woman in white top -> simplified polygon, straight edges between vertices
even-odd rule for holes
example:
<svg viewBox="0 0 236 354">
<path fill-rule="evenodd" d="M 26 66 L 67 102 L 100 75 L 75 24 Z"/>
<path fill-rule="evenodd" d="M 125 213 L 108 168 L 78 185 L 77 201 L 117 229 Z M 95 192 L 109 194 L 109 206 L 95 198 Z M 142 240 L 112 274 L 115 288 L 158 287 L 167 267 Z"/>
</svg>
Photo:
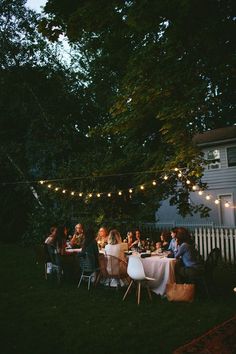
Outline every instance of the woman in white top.
<svg viewBox="0 0 236 354">
<path fill-rule="evenodd" d="M 107 266 L 106 266 L 108 274 L 116 276 L 121 274 L 126 268 L 124 251 L 128 251 L 128 244 L 122 242 L 122 239 L 119 232 L 115 229 L 114 229 L 110 231 L 108 238 L 108 243 L 105 247 L 105 253 L 107 257 Z M 109 256 L 113 256 L 114 257 L 109 257 Z M 115 257 L 117 258 L 112 258 Z"/>
</svg>

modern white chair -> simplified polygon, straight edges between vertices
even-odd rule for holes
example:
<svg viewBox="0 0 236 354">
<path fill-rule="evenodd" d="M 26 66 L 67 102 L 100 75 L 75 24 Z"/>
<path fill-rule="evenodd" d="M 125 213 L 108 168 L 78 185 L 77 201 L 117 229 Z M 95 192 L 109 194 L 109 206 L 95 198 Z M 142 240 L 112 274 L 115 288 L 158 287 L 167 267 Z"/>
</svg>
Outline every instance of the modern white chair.
<svg viewBox="0 0 236 354">
<path fill-rule="evenodd" d="M 124 301 L 126 297 L 131 289 L 133 283 L 136 282 L 138 287 L 137 292 L 137 301 L 138 305 L 140 304 L 141 288 L 142 285 L 146 287 L 147 291 L 148 291 L 149 299 L 152 300 L 151 292 L 149 286 L 149 282 L 155 280 L 154 278 L 146 277 L 142 262 L 139 256 L 135 256 L 131 255 L 129 257 L 127 271 L 128 274 L 131 279 L 131 281 L 124 295 L 123 299 Z"/>
</svg>

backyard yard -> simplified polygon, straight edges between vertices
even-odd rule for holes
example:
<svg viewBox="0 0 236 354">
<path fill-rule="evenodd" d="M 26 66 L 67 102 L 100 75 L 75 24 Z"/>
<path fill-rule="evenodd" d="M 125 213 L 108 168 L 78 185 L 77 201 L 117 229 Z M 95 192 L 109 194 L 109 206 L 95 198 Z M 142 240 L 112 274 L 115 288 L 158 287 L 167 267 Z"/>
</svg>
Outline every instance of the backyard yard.
<svg viewBox="0 0 236 354">
<path fill-rule="evenodd" d="M 1 352 L 5 354 L 20 353 L 24 354 L 63 353 L 117 353 L 158 353 L 163 354 L 172 353 L 173 350 L 217 325 L 235 315 L 236 295 L 232 290 L 236 284 L 235 267 L 219 264 L 215 276 L 215 285 L 210 297 L 197 296 L 193 303 L 171 303 L 154 294 L 152 303 L 143 293 L 140 306 L 137 306 L 134 292 L 129 295 L 125 302 L 121 301 L 125 289 L 117 290 L 100 285 L 88 291 L 85 283 L 77 290 L 76 278 L 66 279 L 59 287 L 53 279 L 44 280 L 43 264 L 36 264 L 32 248 L 24 248 L 18 245 L 1 245 L 1 264 L 0 268 L 1 276 Z"/>
</svg>

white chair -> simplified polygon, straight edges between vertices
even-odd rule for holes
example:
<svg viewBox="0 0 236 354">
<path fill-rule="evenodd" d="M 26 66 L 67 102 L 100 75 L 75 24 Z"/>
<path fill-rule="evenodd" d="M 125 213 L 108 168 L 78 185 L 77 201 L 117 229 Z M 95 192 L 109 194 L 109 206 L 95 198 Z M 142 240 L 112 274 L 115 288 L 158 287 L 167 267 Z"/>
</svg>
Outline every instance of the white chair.
<svg viewBox="0 0 236 354">
<path fill-rule="evenodd" d="M 137 300 L 138 306 L 140 303 L 141 287 L 142 285 L 146 287 L 148 292 L 149 298 L 151 301 L 152 299 L 151 292 L 149 286 L 149 281 L 154 281 L 155 279 L 146 276 L 144 270 L 142 262 L 139 256 L 131 256 L 133 255 L 129 256 L 127 271 L 128 274 L 131 279 L 131 281 L 124 295 L 123 299 L 124 301 L 126 297 L 131 289 L 132 283 L 136 282 L 138 287 L 137 292 Z"/>
</svg>

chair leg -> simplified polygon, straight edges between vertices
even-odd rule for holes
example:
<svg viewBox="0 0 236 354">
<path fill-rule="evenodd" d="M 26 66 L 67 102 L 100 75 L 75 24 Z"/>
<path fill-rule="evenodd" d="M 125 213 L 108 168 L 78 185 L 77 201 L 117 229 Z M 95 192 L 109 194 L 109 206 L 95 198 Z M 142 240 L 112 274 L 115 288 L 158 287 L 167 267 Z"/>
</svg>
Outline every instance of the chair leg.
<svg viewBox="0 0 236 354">
<path fill-rule="evenodd" d="M 99 272 L 100 273 L 96 274 L 96 278 L 94 283 L 94 287 L 96 287 L 98 283 L 99 282 L 101 277 L 101 273 Z"/>
<path fill-rule="evenodd" d="M 90 290 L 91 276 L 89 276 L 88 281 L 88 290 Z"/>
<path fill-rule="evenodd" d="M 78 284 L 77 288 L 79 288 L 83 277 L 83 273 L 82 273 Z"/>
<path fill-rule="evenodd" d="M 124 301 L 129 292 L 134 281 L 132 280 L 129 285 L 124 295 L 122 300 Z"/>
<path fill-rule="evenodd" d="M 152 301 L 152 297 L 150 288 L 147 286 L 146 286 L 149 297 L 150 301 Z"/>
<path fill-rule="evenodd" d="M 138 299 L 137 297 L 138 306 L 140 303 L 141 289 L 141 283 L 142 282 L 138 281 Z"/>
<path fill-rule="evenodd" d="M 46 262 L 44 268 L 45 274 L 45 278 L 47 281 L 47 264 Z"/>
</svg>

